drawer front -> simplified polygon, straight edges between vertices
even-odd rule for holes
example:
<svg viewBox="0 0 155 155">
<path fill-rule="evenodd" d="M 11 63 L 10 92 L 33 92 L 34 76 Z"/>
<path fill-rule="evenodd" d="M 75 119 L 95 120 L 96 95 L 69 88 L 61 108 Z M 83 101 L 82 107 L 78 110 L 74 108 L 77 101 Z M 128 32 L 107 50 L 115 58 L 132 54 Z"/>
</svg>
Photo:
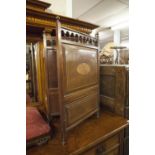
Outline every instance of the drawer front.
<svg viewBox="0 0 155 155">
<path fill-rule="evenodd" d="M 79 99 L 69 104 L 65 105 L 66 117 L 67 122 L 67 126 L 69 126 L 73 124 L 82 119 L 92 112 L 96 110 L 97 110 L 98 106 L 97 101 L 98 94 L 96 92 L 94 93 L 89 95 L 85 97 Z"/>
<path fill-rule="evenodd" d="M 91 149 L 81 155 L 119 155 L 119 134 L 118 134 L 114 136 L 95 146 Z"/>
</svg>

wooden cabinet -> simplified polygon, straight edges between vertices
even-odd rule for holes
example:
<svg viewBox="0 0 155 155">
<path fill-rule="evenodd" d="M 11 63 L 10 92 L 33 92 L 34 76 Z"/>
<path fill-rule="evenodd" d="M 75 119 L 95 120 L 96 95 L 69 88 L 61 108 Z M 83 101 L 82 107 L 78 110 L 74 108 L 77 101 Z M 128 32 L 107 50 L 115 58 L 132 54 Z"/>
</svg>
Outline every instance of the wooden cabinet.
<svg viewBox="0 0 155 155">
<path fill-rule="evenodd" d="M 36 154 L 45 155 L 69 155 L 92 154 L 99 155 L 103 154 L 110 155 L 122 155 L 123 149 L 123 138 L 124 129 L 128 124 L 125 119 L 107 112 L 100 114 L 102 115 L 98 118 L 92 114 L 99 114 L 99 77 L 98 35 L 94 37 L 90 36 L 91 31 L 99 26 L 75 19 L 74 19 L 50 13 L 44 11 L 50 4 L 36 0 L 27 0 L 26 11 L 26 28 L 27 42 L 37 44 L 39 48 L 36 54 L 37 64 L 36 74 L 38 89 L 38 100 L 44 105 L 49 117 L 55 115 L 59 115 L 60 119 L 56 121 L 55 125 L 58 129 L 54 139 L 52 140 L 46 145 L 31 149 L 26 153 L 29 155 L 38 155 Z M 124 89 L 119 83 L 125 78 L 123 72 L 119 69 L 105 72 L 101 67 L 101 101 L 113 108 L 122 115 L 124 111 L 122 109 L 125 96 Z M 117 88 L 117 92 L 110 88 L 113 87 Z M 119 73 L 122 75 L 121 79 L 117 77 Z M 107 83 L 112 85 L 104 85 Z M 122 100 L 122 94 L 124 98 Z M 125 85 L 123 81 L 123 86 Z"/>
<path fill-rule="evenodd" d="M 98 100 L 99 96 L 98 89 L 99 91 L 98 74 L 98 50 L 94 48 L 89 48 L 85 46 L 82 47 L 73 45 L 65 44 L 63 42 L 62 46 L 63 54 L 64 54 L 63 61 L 64 65 L 63 66 L 64 73 L 63 77 L 65 77 L 64 80 L 64 95 L 63 93 L 65 113 L 66 122 L 67 129 L 69 129 L 75 125 L 75 124 L 89 116 L 98 111 L 98 105 L 99 101 Z"/>
<path fill-rule="evenodd" d="M 100 66 L 100 98 L 101 104 L 104 110 L 106 108 L 114 113 L 122 116 L 128 119 L 129 119 L 129 71 L 128 66 L 120 65 L 104 65 Z M 128 155 L 129 153 L 129 127 L 126 127 L 124 130 L 123 143 L 123 155 Z"/>
<path fill-rule="evenodd" d="M 46 81 L 45 86 L 46 84 L 47 91 L 46 96 L 47 94 L 48 109 L 49 115 L 59 114 L 60 116 L 63 132 L 64 133 L 77 125 L 83 121 L 87 118 L 96 113 L 98 113 L 99 109 L 99 78 L 98 47 L 96 42 L 97 38 L 90 37 L 90 36 L 85 34 L 81 34 L 72 30 L 65 29 L 61 27 L 61 23 L 57 19 L 57 25 L 56 29 L 53 29 L 49 32 L 45 31 L 43 39 L 44 40 L 45 54 L 45 63 Z M 87 37 L 87 39 L 92 39 L 92 42 L 79 41 L 79 42 L 75 40 L 76 36 L 83 39 L 83 38 Z M 53 40 L 56 40 L 55 45 L 52 44 Z M 63 139 L 65 139 L 65 134 L 63 134 Z M 67 37 L 63 37 L 64 34 Z"/>
<path fill-rule="evenodd" d="M 54 115 L 60 115 L 61 125 L 62 141 L 64 142 L 66 138 L 66 132 L 76 126 L 83 121 L 94 114 L 99 112 L 99 76 L 98 45 L 98 34 L 94 38 L 90 34 L 93 30 L 99 26 L 93 24 L 78 20 L 50 13 L 44 11 L 49 5 L 48 3 L 37 1 L 39 0 L 27 0 L 26 15 L 27 41 L 32 42 L 39 43 L 40 47 L 37 61 L 38 61 L 39 67 L 37 71 L 37 76 L 38 94 L 39 102 L 42 102 L 48 114 L 49 118 Z"/>
<path fill-rule="evenodd" d="M 100 68 L 100 98 L 101 104 L 102 106 L 107 108 L 113 112 L 122 116 L 129 118 L 129 79 L 129 75 L 128 66 L 120 65 L 101 65 Z"/>
</svg>

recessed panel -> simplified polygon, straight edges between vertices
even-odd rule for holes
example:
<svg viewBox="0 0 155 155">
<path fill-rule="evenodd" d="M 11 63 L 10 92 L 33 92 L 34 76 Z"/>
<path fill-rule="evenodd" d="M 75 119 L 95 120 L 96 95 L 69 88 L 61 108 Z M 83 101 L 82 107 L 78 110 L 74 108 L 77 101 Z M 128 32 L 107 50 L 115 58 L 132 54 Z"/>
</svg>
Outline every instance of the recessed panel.
<svg viewBox="0 0 155 155">
<path fill-rule="evenodd" d="M 97 99 L 97 93 L 92 93 L 94 94 L 91 94 L 78 100 L 66 105 L 66 112 L 67 124 L 68 126 L 71 125 L 82 118 L 86 116 L 91 112 L 98 108 Z"/>
<path fill-rule="evenodd" d="M 56 88 L 58 87 L 57 74 L 57 67 L 56 54 L 56 50 L 47 50 L 46 55 L 47 53 L 47 63 L 48 77 L 48 87 L 51 88 Z"/>
<path fill-rule="evenodd" d="M 65 75 L 64 77 L 66 78 L 65 82 L 65 93 L 68 93 L 85 87 L 93 85 L 97 83 L 97 73 L 98 69 L 97 64 L 97 50 L 84 47 L 73 46 L 71 45 L 63 44 L 64 61 Z"/>
<path fill-rule="evenodd" d="M 107 75 L 103 75 L 105 76 L 101 75 L 100 83 L 101 87 L 101 94 L 105 94 L 103 95 L 110 97 L 115 98 L 115 91 L 116 77 L 115 76 Z"/>
</svg>

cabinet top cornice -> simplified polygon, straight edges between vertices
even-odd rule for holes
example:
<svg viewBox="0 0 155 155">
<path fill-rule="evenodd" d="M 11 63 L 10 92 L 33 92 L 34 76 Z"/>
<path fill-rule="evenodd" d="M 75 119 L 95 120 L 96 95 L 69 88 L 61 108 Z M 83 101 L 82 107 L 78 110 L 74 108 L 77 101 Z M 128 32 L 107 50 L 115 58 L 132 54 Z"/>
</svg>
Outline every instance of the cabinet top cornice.
<svg viewBox="0 0 155 155">
<path fill-rule="evenodd" d="M 70 25 L 74 27 L 78 27 L 77 26 L 81 28 L 90 30 L 90 31 L 100 26 L 94 24 L 83 21 L 76 19 L 60 15 L 52 13 L 47 12 L 46 10 L 51 4 L 36 0 L 27 0 L 26 3 L 26 16 L 29 17 L 39 18 L 42 19 L 55 22 L 57 18 L 58 19 L 59 19 L 62 24 Z"/>
</svg>

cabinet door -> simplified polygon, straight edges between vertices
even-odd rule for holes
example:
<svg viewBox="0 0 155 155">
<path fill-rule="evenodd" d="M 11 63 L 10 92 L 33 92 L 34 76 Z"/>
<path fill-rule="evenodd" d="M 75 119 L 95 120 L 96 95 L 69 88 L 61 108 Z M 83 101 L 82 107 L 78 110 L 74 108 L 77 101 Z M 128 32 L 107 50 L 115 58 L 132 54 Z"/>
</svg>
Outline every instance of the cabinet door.
<svg viewBox="0 0 155 155">
<path fill-rule="evenodd" d="M 73 126 L 76 123 L 87 117 L 98 110 L 99 85 L 98 80 L 98 53 L 97 49 L 82 47 L 66 44 L 62 44 L 63 58 L 63 68 L 64 73 L 63 74 L 64 80 L 63 78 L 64 84 L 64 103 L 66 122 L 67 127 Z"/>
<path fill-rule="evenodd" d="M 123 116 L 124 116 L 124 110 L 126 98 L 126 70 L 124 66 L 101 66 L 100 69 L 100 94 L 101 104 L 107 107 L 113 111 L 114 112 Z"/>
</svg>

